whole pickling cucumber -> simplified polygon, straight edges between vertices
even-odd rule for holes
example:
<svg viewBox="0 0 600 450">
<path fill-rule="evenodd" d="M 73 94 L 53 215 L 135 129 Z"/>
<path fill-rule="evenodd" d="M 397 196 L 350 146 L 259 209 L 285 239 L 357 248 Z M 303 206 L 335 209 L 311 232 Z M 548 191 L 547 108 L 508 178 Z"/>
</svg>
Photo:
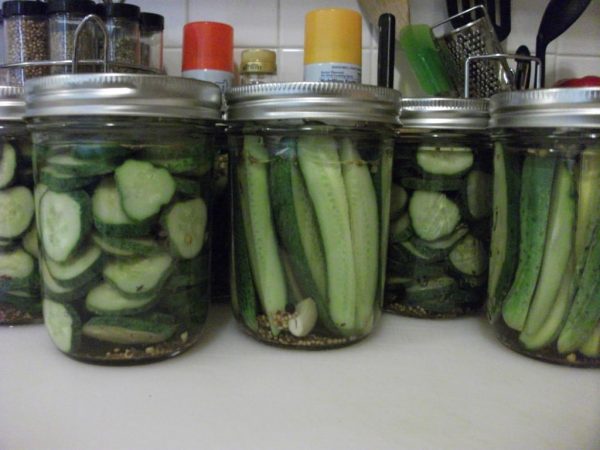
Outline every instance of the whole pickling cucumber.
<svg viewBox="0 0 600 450">
<path fill-rule="evenodd" d="M 348 201 L 349 212 L 355 268 L 356 286 L 356 326 L 359 331 L 366 332 L 373 326 L 374 302 L 377 290 L 379 267 L 379 229 L 377 197 L 367 164 L 363 161 L 354 144 L 350 138 L 342 138 L 340 151 L 342 166 L 342 170 Z"/>
<path fill-rule="evenodd" d="M 268 181 L 268 171 L 267 166 L 269 158 L 261 137 L 255 136 L 244 136 L 244 142 L 243 153 L 238 165 L 238 174 L 240 193 L 240 200 L 246 233 L 248 249 L 256 288 L 264 310 L 269 320 L 273 334 L 277 335 L 280 331 L 275 322 L 275 315 L 286 310 L 286 287 L 284 271 L 279 257 L 270 201 Z"/>
<path fill-rule="evenodd" d="M 526 157 L 523 168 L 520 209 L 521 225 L 521 239 L 519 253 L 519 262 L 514 282 L 504 302 L 502 313 L 504 321 L 510 328 L 521 331 L 524 327 L 527 314 L 537 283 L 542 262 L 547 228 L 551 194 L 556 162 L 556 158 L 551 156 L 545 157 L 531 155 Z"/>
<path fill-rule="evenodd" d="M 356 320 L 356 277 L 348 201 L 335 137 L 311 135 L 298 138 L 298 159 L 318 221 L 324 246 L 327 271 L 327 289 L 329 300 L 329 309 L 333 322 L 342 333 L 354 334 Z"/>
</svg>

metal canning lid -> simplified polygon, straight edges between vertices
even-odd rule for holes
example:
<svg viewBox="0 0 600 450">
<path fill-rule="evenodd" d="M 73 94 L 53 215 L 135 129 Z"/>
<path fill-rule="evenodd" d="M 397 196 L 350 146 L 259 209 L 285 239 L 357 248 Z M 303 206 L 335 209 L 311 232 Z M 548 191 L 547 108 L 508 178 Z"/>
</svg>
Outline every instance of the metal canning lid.
<svg viewBox="0 0 600 450">
<path fill-rule="evenodd" d="M 327 82 L 295 82 L 291 83 L 270 83 L 237 87 L 226 92 L 228 107 L 228 119 L 233 121 L 254 120 L 284 120 L 288 119 L 343 120 L 397 124 L 397 114 L 400 103 L 401 92 L 392 89 L 365 85 Z"/>
<path fill-rule="evenodd" d="M 489 121 L 488 104 L 487 99 L 441 98 L 406 98 L 401 101 L 400 122 L 403 127 L 410 128 L 453 129 L 459 130 L 463 129 L 476 130 L 487 129 Z"/>
<path fill-rule="evenodd" d="M 600 88 L 593 88 L 562 88 L 516 91 L 496 94 L 490 100 L 491 128 L 554 128 L 559 127 L 600 128 Z"/>
<path fill-rule="evenodd" d="M 0 120 L 5 121 L 22 121 L 25 113 L 25 101 L 23 97 L 23 88 L 10 86 L 0 86 Z"/>
<path fill-rule="evenodd" d="M 75 115 L 86 116 L 130 116 L 163 117 L 220 120 L 221 96 L 219 87 L 212 83 L 192 79 L 155 75 L 100 73 L 92 74 L 58 75 L 31 79 L 25 83 L 26 111 L 25 117 L 71 116 Z"/>
</svg>

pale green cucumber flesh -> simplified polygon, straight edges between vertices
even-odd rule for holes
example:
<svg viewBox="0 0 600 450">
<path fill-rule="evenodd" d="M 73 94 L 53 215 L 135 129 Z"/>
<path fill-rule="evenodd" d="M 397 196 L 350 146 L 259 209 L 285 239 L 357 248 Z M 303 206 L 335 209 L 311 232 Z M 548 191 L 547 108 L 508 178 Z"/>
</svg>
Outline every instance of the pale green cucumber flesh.
<svg viewBox="0 0 600 450">
<path fill-rule="evenodd" d="M 61 303 L 48 299 L 44 299 L 42 303 L 44 320 L 46 328 L 52 340 L 58 349 L 65 353 L 70 353 L 76 351 L 80 341 L 81 326 L 81 322 L 77 313 L 70 305 Z"/>
<path fill-rule="evenodd" d="M 15 289 L 21 289 L 26 287 L 32 283 L 37 270 L 35 260 L 26 252 L 20 248 L 10 253 L 0 253 L 0 291 Z"/>
<path fill-rule="evenodd" d="M 13 239 L 22 235 L 29 227 L 34 215 L 34 200 L 31 191 L 25 187 L 20 186 L 0 191 L 0 239 Z"/>
<path fill-rule="evenodd" d="M 443 193 L 424 191 L 415 191 L 412 195 L 409 206 L 409 211 L 413 228 L 415 232 L 420 238 L 428 241 L 432 241 L 448 235 L 453 232 L 459 223 L 461 218 L 458 206 Z"/>
<path fill-rule="evenodd" d="M 148 294 L 156 292 L 167 278 L 173 267 L 173 259 L 168 253 L 158 253 L 153 255 L 140 258 L 124 259 L 115 259 L 109 262 L 104 266 L 103 273 L 104 277 L 108 281 L 126 296 L 147 296 Z"/>
<path fill-rule="evenodd" d="M 583 344 L 579 350 L 579 352 L 588 357 L 593 358 L 598 358 L 600 355 L 600 322 L 594 330 L 587 341 Z"/>
<path fill-rule="evenodd" d="M 441 147 L 421 146 L 417 151 L 416 157 L 417 163 L 422 170 L 428 173 L 436 175 L 459 175 L 465 172 L 473 165 L 474 157 L 472 150 L 466 147 Z"/>
<path fill-rule="evenodd" d="M 488 255 L 482 242 L 471 235 L 468 234 L 453 248 L 449 255 L 449 260 L 455 270 L 464 275 L 473 276 L 478 276 L 482 275 L 486 272 L 488 264 Z"/>
<path fill-rule="evenodd" d="M 89 338 L 116 344 L 131 345 L 144 345 L 155 344 L 166 341 L 174 335 L 177 328 L 174 318 L 164 314 L 154 313 L 136 317 L 110 316 L 104 316 L 94 317 L 84 324 L 82 331 L 83 335 Z"/>
<path fill-rule="evenodd" d="M 86 297 L 85 304 L 87 309 L 91 312 L 102 315 L 120 315 L 135 314 L 148 309 L 154 304 L 157 299 L 156 295 L 139 296 L 135 299 L 124 296 L 120 291 L 108 283 L 103 283 L 98 285 L 89 291 Z"/>
<path fill-rule="evenodd" d="M 191 259 L 198 255 L 202 249 L 205 242 L 205 235 L 208 217 L 206 203 L 200 198 L 175 203 L 165 214 L 164 221 L 164 226 L 167 232 L 171 246 L 174 250 L 177 256 L 186 259 Z"/>
<path fill-rule="evenodd" d="M 466 202 L 469 214 L 474 220 L 480 220 L 490 216 L 492 212 L 493 180 L 493 176 L 479 170 L 473 170 L 467 175 L 466 184 Z"/>
<path fill-rule="evenodd" d="M 45 258 L 46 265 L 50 273 L 58 284 L 66 288 L 78 288 L 90 282 L 98 277 L 103 263 L 102 253 L 98 247 L 94 245 L 90 245 L 83 249 L 64 262 L 57 262 L 49 258 Z"/>
<path fill-rule="evenodd" d="M 390 212 L 389 214 L 392 221 L 400 216 L 405 210 L 409 200 L 409 196 L 405 188 L 397 184 L 393 183 L 391 184 L 390 203 Z"/>
<path fill-rule="evenodd" d="M 4 189 L 12 183 L 15 177 L 17 170 L 17 153 L 13 145 L 5 141 L 2 150 L 0 154 L 0 189 Z"/>
</svg>

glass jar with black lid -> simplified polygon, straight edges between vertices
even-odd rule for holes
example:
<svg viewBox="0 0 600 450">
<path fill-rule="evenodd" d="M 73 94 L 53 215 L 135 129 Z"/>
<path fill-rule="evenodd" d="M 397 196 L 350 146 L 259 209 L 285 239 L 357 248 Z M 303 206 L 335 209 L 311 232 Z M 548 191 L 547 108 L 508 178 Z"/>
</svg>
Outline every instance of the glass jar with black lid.
<svg viewBox="0 0 600 450">
<path fill-rule="evenodd" d="M 141 65 L 160 71 L 163 70 L 163 44 L 164 18 L 162 15 L 151 13 L 143 12 L 140 14 L 141 58 Z"/>
<path fill-rule="evenodd" d="M 140 7 L 131 4 L 119 3 L 112 3 L 104 5 L 96 5 L 96 14 L 104 20 L 108 31 L 109 45 L 108 57 L 109 61 L 117 63 L 136 65 L 140 65 Z M 125 71 L 128 69 L 116 66 L 119 72 Z"/>
</svg>

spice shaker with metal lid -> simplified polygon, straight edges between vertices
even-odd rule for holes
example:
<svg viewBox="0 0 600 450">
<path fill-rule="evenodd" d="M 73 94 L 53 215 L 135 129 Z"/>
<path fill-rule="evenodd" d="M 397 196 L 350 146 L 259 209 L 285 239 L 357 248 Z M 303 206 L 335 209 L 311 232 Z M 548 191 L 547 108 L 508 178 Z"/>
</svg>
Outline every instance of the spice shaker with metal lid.
<svg viewBox="0 0 600 450">
<path fill-rule="evenodd" d="M 4 36 L 6 48 L 6 60 L 7 64 L 23 63 L 48 60 L 48 39 L 47 4 L 39 1 L 28 1 L 12 0 L 3 2 L 2 7 L 4 22 Z M 49 70 L 45 67 L 40 67 L 13 68 L 9 69 L 9 85 L 22 86 L 26 79 L 46 75 Z"/>
<path fill-rule="evenodd" d="M 386 311 L 422 318 L 456 317 L 479 310 L 485 301 L 492 208 L 492 175 L 490 142 L 487 132 L 489 118 L 486 100 L 443 98 L 403 99 L 400 120 L 403 127 L 396 141 L 390 214 L 390 231 L 386 288 L 384 307 Z"/>
<path fill-rule="evenodd" d="M 22 88 L 14 87 L 0 86 L 0 324 L 14 325 L 41 321 L 42 315 L 37 259 L 38 255 L 37 235 L 34 217 L 34 202 L 31 140 L 24 121 L 25 105 Z"/>
<path fill-rule="evenodd" d="M 164 16 L 152 13 L 142 12 L 140 16 L 141 54 L 141 65 L 158 70 L 163 70 L 163 46 Z"/>
<path fill-rule="evenodd" d="M 96 14 L 105 21 L 108 33 L 109 41 L 109 46 L 108 57 L 110 61 L 126 64 L 139 65 L 141 56 L 140 49 L 140 25 L 139 21 L 140 11 L 139 7 L 131 4 L 121 3 L 111 3 L 104 5 L 96 5 Z M 119 73 L 128 69 L 119 67 Z"/>
<path fill-rule="evenodd" d="M 400 93 L 391 89 L 353 84 L 306 82 L 302 83 L 272 83 L 233 88 L 226 95 L 229 105 L 233 238 L 231 277 L 231 300 L 234 313 L 246 332 L 266 343 L 290 348 L 323 349 L 348 345 L 369 335 L 380 316 L 385 270 L 393 137 L 397 121 Z"/>
<path fill-rule="evenodd" d="M 49 0 L 48 7 L 49 51 L 50 59 L 54 61 L 69 60 L 73 58 L 74 42 L 74 36 L 77 28 L 86 15 L 95 13 L 95 3 L 91 0 Z M 98 55 L 97 50 L 97 40 L 95 27 L 89 26 L 82 30 L 79 39 L 79 60 L 96 59 Z M 68 73 L 71 69 L 67 66 L 55 66 L 50 70 L 54 73 Z M 86 67 L 79 70 L 85 71 Z M 93 71 L 89 67 L 87 71 Z"/>
<path fill-rule="evenodd" d="M 241 85 L 261 84 L 276 81 L 277 66 L 276 65 L 276 52 L 266 49 L 247 49 L 242 52 L 241 59 Z"/>
<path fill-rule="evenodd" d="M 50 76 L 27 84 L 27 115 L 35 146 L 41 267 L 44 290 L 43 308 L 46 327 L 55 345 L 67 355 L 84 361 L 119 364 L 151 361 L 177 355 L 197 342 L 205 321 L 209 302 L 210 262 L 210 236 L 215 124 L 220 119 L 221 93 L 216 85 L 195 80 L 162 76 L 106 73 Z"/>
<path fill-rule="evenodd" d="M 495 95 L 490 99 L 491 127 L 495 143 L 494 164 L 494 212 L 487 311 L 500 341 L 510 348 L 527 356 L 555 363 L 584 367 L 600 367 L 600 88 L 563 88 L 508 92 Z"/>
</svg>

